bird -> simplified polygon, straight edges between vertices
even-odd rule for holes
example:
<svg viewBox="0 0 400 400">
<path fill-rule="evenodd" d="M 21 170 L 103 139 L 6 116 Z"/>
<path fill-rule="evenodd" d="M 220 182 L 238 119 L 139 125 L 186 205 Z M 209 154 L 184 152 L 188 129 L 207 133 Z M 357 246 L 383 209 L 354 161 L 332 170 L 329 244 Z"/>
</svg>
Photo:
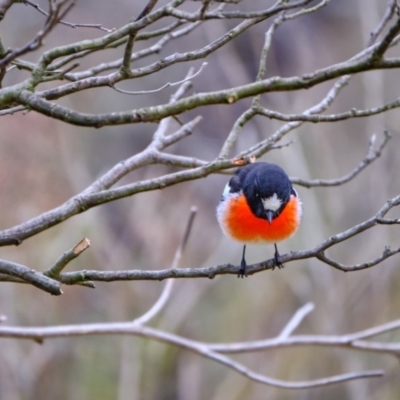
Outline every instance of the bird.
<svg viewBox="0 0 400 400">
<path fill-rule="evenodd" d="M 244 244 L 238 276 L 242 278 L 247 275 L 246 271 L 247 265 L 245 259 L 246 244 L 274 244 L 275 249 L 273 269 L 283 267 L 277 247 L 277 243 L 289 238 L 296 233 L 300 225 L 302 217 L 302 203 L 287 174 L 280 166 L 266 162 L 254 162 L 238 169 L 226 185 L 216 211 L 218 222 L 224 234 L 229 238 Z"/>
</svg>

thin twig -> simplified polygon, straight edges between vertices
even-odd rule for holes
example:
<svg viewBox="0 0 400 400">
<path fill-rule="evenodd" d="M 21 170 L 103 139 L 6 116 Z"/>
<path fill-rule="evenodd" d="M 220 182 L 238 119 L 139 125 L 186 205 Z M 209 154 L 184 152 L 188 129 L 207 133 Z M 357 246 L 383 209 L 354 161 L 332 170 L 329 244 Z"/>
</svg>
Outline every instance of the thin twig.
<svg viewBox="0 0 400 400">
<path fill-rule="evenodd" d="M 296 121 L 310 122 L 314 123 L 329 122 L 334 122 L 356 118 L 363 118 L 376 115 L 400 107 L 400 98 L 393 101 L 380 106 L 367 109 L 359 110 L 355 108 L 345 112 L 328 115 L 320 114 L 304 115 L 306 114 L 285 114 L 267 109 L 259 106 L 256 110 L 257 114 L 265 116 L 269 118 L 287 122 Z"/>
<path fill-rule="evenodd" d="M 397 1 L 398 0 L 390 0 L 388 4 L 387 8 L 383 17 L 381 21 L 376 28 L 372 31 L 370 35 L 370 39 L 368 43 L 368 47 L 372 45 L 376 40 L 390 20 L 395 14 L 396 9 L 398 8 Z"/>
<path fill-rule="evenodd" d="M 84 238 L 77 244 L 71 249 L 62 254 L 58 260 L 54 264 L 54 265 L 47 270 L 42 273 L 51 278 L 57 279 L 59 275 L 67 265 L 69 263 L 76 258 L 83 252 L 90 247 L 90 239 Z"/>
<path fill-rule="evenodd" d="M 347 272 L 352 271 L 356 271 L 365 269 L 373 267 L 378 264 L 379 264 L 383 261 L 392 256 L 400 253 L 400 247 L 396 249 L 392 250 L 387 246 L 382 253 L 382 254 L 377 257 L 371 261 L 353 265 L 349 266 L 336 261 L 326 256 L 324 252 L 319 252 L 321 253 L 316 254 L 316 258 L 325 263 L 339 270 Z"/>
<path fill-rule="evenodd" d="M 134 320 L 132 323 L 142 325 L 148 323 L 152 319 L 164 308 L 167 302 L 170 297 L 174 283 L 173 279 L 167 281 L 158 299 L 152 307 L 144 314 L 140 317 Z M 192 206 L 190 213 L 185 229 L 181 242 L 176 251 L 170 268 L 174 269 L 178 268 L 184 251 L 192 229 L 194 219 L 197 213 L 197 208 Z"/>
<path fill-rule="evenodd" d="M 305 317 L 306 316 L 312 311 L 313 311 L 315 307 L 313 303 L 312 304 L 311 302 L 306 304 L 296 311 L 296 312 L 292 317 L 285 327 L 281 332 L 278 337 L 280 340 L 284 340 L 290 336 L 294 331 L 301 323 Z"/>
<path fill-rule="evenodd" d="M 201 74 L 201 73 L 207 65 L 208 64 L 207 62 L 203 62 L 201 66 L 196 73 L 182 80 L 175 82 L 168 82 L 159 88 L 158 89 L 142 91 L 129 91 L 118 88 L 114 85 L 113 88 L 114 89 L 118 92 L 125 94 L 132 95 L 138 95 L 155 93 L 159 92 L 168 87 L 172 87 L 183 83 L 194 78 L 195 77 Z"/>
<path fill-rule="evenodd" d="M 374 61 L 381 59 L 385 53 L 392 43 L 395 38 L 400 32 L 400 19 L 399 16 L 397 20 L 395 23 L 389 30 L 382 40 L 378 43 L 377 47 L 374 50 L 371 55 L 371 60 Z"/>
<path fill-rule="evenodd" d="M 12 61 L 18 57 L 22 55 L 35 50 L 41 46 L 43 40 L 52 30 L 61 18 L 62 18 L 68 13 L 75 3 L 75 0 L 66 0 L 54 3 L 49 1 L 50 9 L 48 17 L 46 22 L 41 30 L 37 32 L 34 38 L 30 40 L 27 44 L 20 48 L 13 50 L 6 56 L 0 59 L 0 67 L 6 66 Z"/>
<path fill-rule="evenodd" d="M 242 130 L 246 123 L 250 121 L 256 114 L 255 108 L 259 105 L 260 99 L 260 95 L 256 95 L 252 101 L 251 107 L 243 113 L 236 121 L 223 145 L 219 154 L 219 158 L 223 159 L 228 157 Z M 265 39 L 260 58 L 258 72 L 256 78 L 256 82 L 261 81 L 264 77 L 266 70 L 267 57 L 272 43 L 272 37 L 278 27 L 284 20 L 283 15 L 275 19 L 273 23 L 265 35 Z"/>
<path fill-rule="evenodd" d="M 354 179 L 358 175 L 369 165 L 373 162 L 380 157 L 383 150 L 391 138 L 391 134 L 387 131 L 385 131 L 383 140 L 380 144 L 376 150 L 374 147 L 375 141 L 376 136 L 374 134 L 371 138 L 369 144 L 368 152 L 364 159 L 351 171 L 343 177 L 336 179 L 326 179 L 306 180 L 298 178 L 291 178 L 292 183 L 308 188 L 315 187 L 329 187 L 342 185 Z"/>
<path fill-rule="evenodd" d="M 122 64 L 120 70 L 123 75 L 129 78 L 131 74 L 131 70 L 130 66 L 132 55 L 134 43 L 138 32 L 137 30 L 132 30 L 129 34 L 126 44 Z M 159 0 L 149 0 L 146 6 L 135 20 L 136 22 L 143 18 L 150 13 L 158 1 Z"/>
<path fill-rule="evenodd" d="M 305 346 L 341 347 L 365 350 L 376 353 L 388 353 L 394 355 L 398 354 L 400 350 L 400 343 L 388 343 L 368 342 L 364 340 L 369 338 L 400 329 L 400 320 L 396 320 L 391 322 L 353 333 L 340 335 L 295 335 L 284 337 L 277 336 L 272 338 L 248 342 L 226 343 L 219 343 L 209 344 L 209 347 L 216 352 L 227 354 L 234 354 L 256 352 L 286 347 Z M 368 344 L 373 346 L 367 347 Z"/>
<path fill-rule="evenodd" d="M 284 125 L 274 133 L 266 139 L 247 149 L 238 154 L 238 157 L 252 155 L 259 157 L 267 152 L 280 140 L 291 131 L 299 127 L 302 123 L 300 120 L 295 122 L 290 122 Z M 342 89 L 347 85 L 351 77 L 350 75 L 345 75 L 337 81 L 320 102 L 303 112 L 304 115 L 310 115 L 324 111 L 330 106 L 339 94 Z"/>
<path fill-rule="evenodd" d="M 274 5 L 267 9 L 253 12 L 245 11 L 227 11 L 223 12 L 214 10 L 207 12 L 201 17 L 206 20 L 211 19 L 245 19 L 258 18 L 267 19 L 281 12 L 287 11 L 305 6 L 312 2 L 312 0 L 304 0 L 300 1 L 295 1 L 291 2 L 281 1 L 277 1 Z M 187 12 L 170 7 L 168 7 L 168 14 L 176 18 L 188 21 L 194 21 L 199 19 L 199 11 L 192 12 Z"/>
<path fill-rule="evenodd" d="M 60 19 L 58 22 L 61 24 L 74 28 L 94 28 L 99 29 L 106 32 L 112 32 L 116 29 L 114 28 L 110 29 L 105 27 L 101 24 L 79 23 L 73 23 Z M 23 3 L 31 6 L 34 8 L 43 15 L 44 14 L 47 18 L 50 14 L 43 9 L 37 4 L 29 0 L 23 0 Z"/>
</svg>

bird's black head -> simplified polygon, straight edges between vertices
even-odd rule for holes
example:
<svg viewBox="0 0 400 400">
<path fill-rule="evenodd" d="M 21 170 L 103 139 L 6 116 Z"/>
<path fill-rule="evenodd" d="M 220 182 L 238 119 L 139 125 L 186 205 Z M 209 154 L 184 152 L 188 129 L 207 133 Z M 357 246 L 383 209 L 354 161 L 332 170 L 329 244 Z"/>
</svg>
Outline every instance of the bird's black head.
<svg viewBox="0 0 400 400">
<path fill-rule="evenodd" d="M 291 194 L 296 194 L 287 175 L 282 168 L 274 164 L 260 162 L 246 166 L 238 171 L 238 178 L 240 179 L 243 192 L 250 207 L 254 214 L 260 218 L 266 219 L 270 222 L 280 214 L 290 199 Z"/>
</svg>

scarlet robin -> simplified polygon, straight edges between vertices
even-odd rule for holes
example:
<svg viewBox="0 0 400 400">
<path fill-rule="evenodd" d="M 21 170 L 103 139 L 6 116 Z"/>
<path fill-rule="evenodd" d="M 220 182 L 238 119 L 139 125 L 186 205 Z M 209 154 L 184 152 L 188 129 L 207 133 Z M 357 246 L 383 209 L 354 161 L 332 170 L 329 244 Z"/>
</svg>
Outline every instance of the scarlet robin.
<svg viewBox="0 0 400 400">
<path fill-rule="evenodd" d="M 226 236 L 244 244 L 241 262 L 238 277 L 246 276 L 246 263 L 245 258 L 246 244 L 275 244 L 274 264 L 279 268 L 283 267 L 276 243 L 291 237 L 298 229 L 301 221 L 302 213 L 302 206 L 298 195 L 284 170 L 277 165 L 265 162 L 256 162 L 243 167 L 237 170 L 224 189 L 221 200 L 217 208 L 217 218 L 222 230 Z"/>
</svg>

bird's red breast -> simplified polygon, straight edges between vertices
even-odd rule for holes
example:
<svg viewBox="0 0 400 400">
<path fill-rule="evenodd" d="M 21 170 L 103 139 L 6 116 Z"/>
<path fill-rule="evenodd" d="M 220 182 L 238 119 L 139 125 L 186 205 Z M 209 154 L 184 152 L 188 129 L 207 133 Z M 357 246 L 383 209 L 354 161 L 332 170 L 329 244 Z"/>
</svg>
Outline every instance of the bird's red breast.
<svg viewBox="0 0 400 400">
<path fill-rule="evenodd" d="M 301 219 L 301 204 L 298 197 L 291 195 L 290 199 L 280 214 L 269 223 L 266 219 L 256 217 L 250 208 L 243 193 L 242 194 L 230 196 L 220 203 L 218 210 L 218 217 L 220 224 L 226 235 L 235 240 L 246 243 L 257 242 L 275 243 L 286 239 L 293 235 L 299 227 Z"/>
</svg>

